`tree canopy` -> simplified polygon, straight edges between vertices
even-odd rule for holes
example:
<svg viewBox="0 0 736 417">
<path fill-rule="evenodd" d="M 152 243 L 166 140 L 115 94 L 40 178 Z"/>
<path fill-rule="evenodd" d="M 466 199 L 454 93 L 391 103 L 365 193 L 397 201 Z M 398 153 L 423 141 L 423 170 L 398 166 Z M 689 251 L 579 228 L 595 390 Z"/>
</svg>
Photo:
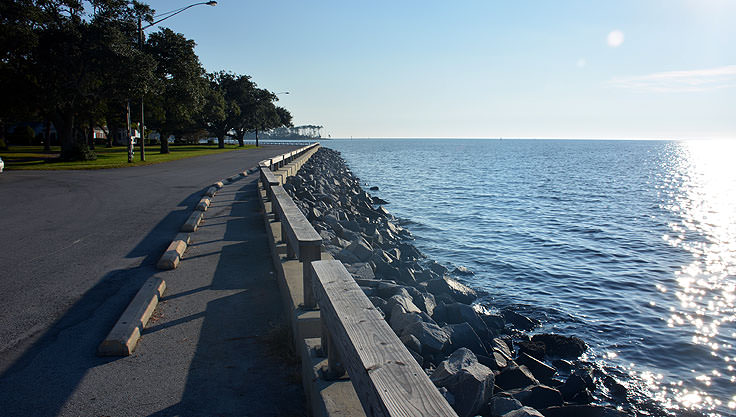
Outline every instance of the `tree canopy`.
<svg viewBox="0 0 736 417">
<path fill-rule="evenodd" d="M 127 124 L 127 113 L 132 101 L 144 103 L 147 128 L 158 131 L 162 140 L 162 152 L 166 152 L 169 134 L 182 135 L 204 129 L 216 136 L 222 147 L 226 136 L 235 132 L 241 143 L 244 132 L 270 129 L 291 124 L 291 114 L 285 109 L 275 106 L 276 94 L 258 87 L 249 76 L 223 71 L 207 74 L 194 51 L 195 41 L 164 27 L 150 33 L 144 43 L 140 44 L 138 21 L 151 22 L 155 21 L 155 11 L 142 2 L 125 0 L 4 0 L 0 5 L 0 86 L 6 99 L 0 102 L 0 133 L 4 137 L 10 124 L 24 121 L 51 121 L 56 128 L 64 159 L 82 159 L 95 157 L 88 147 L 91 128 L 106 126 L 109 134 Z M 133 121 L 139 120 L 140 112 L 132 111 Z"/>
</svg>

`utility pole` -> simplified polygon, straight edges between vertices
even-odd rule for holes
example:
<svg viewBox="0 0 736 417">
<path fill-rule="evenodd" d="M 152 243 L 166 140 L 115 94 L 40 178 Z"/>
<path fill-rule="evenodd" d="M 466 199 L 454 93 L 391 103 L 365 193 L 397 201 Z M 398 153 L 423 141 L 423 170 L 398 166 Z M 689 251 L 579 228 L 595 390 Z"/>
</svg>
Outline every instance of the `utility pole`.
<svg viewBox="0 0 736 417">
<path fill-rule="evenodd" d="M 127 130 L 128 138 L 128 162 L 131 163 L 133 162 L 134 151 L 133 144 L 133 138 L 131 124 L 130 102 L 128 99 L 126 107 Z"/>
<path fill-rule="evenodd" d="M 140 145 L 140 153 L 141 161 L 145 161 L 145 133 L 144 110 L 144 93 L 142 88 L 141 92 L 140 109 L 140 125 L 139 127 L 141 140 Z M 138 20 L 139 44 L 139 48 L 142 54 L 143 50 L 143 34 L 141 18 L 139 15 Z"/>
</svg>

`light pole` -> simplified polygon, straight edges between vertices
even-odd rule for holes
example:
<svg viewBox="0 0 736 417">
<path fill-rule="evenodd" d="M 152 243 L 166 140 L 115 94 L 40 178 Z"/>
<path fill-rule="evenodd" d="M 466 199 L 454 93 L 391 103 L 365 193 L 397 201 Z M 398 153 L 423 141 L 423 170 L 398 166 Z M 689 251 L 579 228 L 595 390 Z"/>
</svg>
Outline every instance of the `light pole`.
<svg viewBox="0 0 736 417">
<path fill-rule="evenodd" d="M 218 1 L 209 1 L 205 2 L 199 2 L 163 14 L 167 15 L 143 27 L 141 17 L 138 17 L 139 47 L 142 53 L 143 50 L 144 30 L 149 28 L 192 7 L 200 5 L 216 6 Z M 141 92 L 140 110 L 141 114 L 139 130 L 140 130 L 140 151 L 141 161 L 145 161 L 145 135 L 144 112 L 144 96 Z M 168 140 L 168 138 L 162 138 L 159 140 Z"/>
</svg>

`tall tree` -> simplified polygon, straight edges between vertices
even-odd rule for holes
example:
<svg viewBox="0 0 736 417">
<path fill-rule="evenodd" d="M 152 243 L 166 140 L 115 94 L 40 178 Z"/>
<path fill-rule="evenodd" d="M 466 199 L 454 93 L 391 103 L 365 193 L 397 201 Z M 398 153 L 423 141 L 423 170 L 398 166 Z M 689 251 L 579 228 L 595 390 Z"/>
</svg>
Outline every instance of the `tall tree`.
<svg viewBox="0 0 736 417">
<path fill-rule="evenodd" d="M 151 34 L 145 45 L 146 52 L 150 54 L 156 62 L 154 88 L 157 93 L 146 96 L 147 120 L 161 135 L 161 153 L 168 153 L 168 135 L 173 134 L 181 134 L 191 129 L 197 124 L 197 120 L 205 101 L 205 93 L 208 86 L 203 82 L 205 73 L 194 50 L 195 42 L 166 28 Z"/>
</svg>

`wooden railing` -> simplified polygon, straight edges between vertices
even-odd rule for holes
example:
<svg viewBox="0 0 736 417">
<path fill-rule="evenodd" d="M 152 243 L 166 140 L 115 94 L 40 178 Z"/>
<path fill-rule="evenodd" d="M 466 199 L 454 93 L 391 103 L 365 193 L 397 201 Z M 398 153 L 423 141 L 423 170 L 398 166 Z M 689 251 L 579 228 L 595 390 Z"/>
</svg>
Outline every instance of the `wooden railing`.
<svg viewBox="0 0 736 417">
<path fill-rule="evenodd" d="M 272 212 L 281 224 L 281 239 L 287 245 L 287 258 L 298 258 L 302 265 L 304 297 L 303 305 L 305 309 L 319 308 L 322 325 L 322 349 L 327 355 L 327 375 L 338 376 L 347 370 L 350 380 L 366 414 L 372 416 L 457 416 L 406 348 L 357 284 L 341 262 L 330 260 L 321 260 L 322 239 L 271 172 L 284 161 L 292 161 L 297 156 L 286 154 L 260 164 L 262 184 L 271 203 Z M 313 146 L 302 148 L 300 155 Z"/>
<path fill-rule="evenodd" d="M 341 261 L 312 261 L 315 292 L 323 324 L 322 348 L 327 350 L 329 374 L 340 374 L 344 366 L 366 414 L 370 416 L 457 416 L 453 410 L 360 288 Z"/>
<path fill-rule="evenodd" d="M 302 263 L 303 279 L 303 308 L 312 309 L 316 307 L 312 286 L 311 270 L 309 266 L 311 261 L 319 260 L 321 256 L 321 249 L 322 239 L 290 197 L 281 186 L 271 186 L 272 204 L 272 210 L 276 215 L 281 224 L 282 240 L 287 244 L 287 258 L 297 258 Z"/>
</svg>

